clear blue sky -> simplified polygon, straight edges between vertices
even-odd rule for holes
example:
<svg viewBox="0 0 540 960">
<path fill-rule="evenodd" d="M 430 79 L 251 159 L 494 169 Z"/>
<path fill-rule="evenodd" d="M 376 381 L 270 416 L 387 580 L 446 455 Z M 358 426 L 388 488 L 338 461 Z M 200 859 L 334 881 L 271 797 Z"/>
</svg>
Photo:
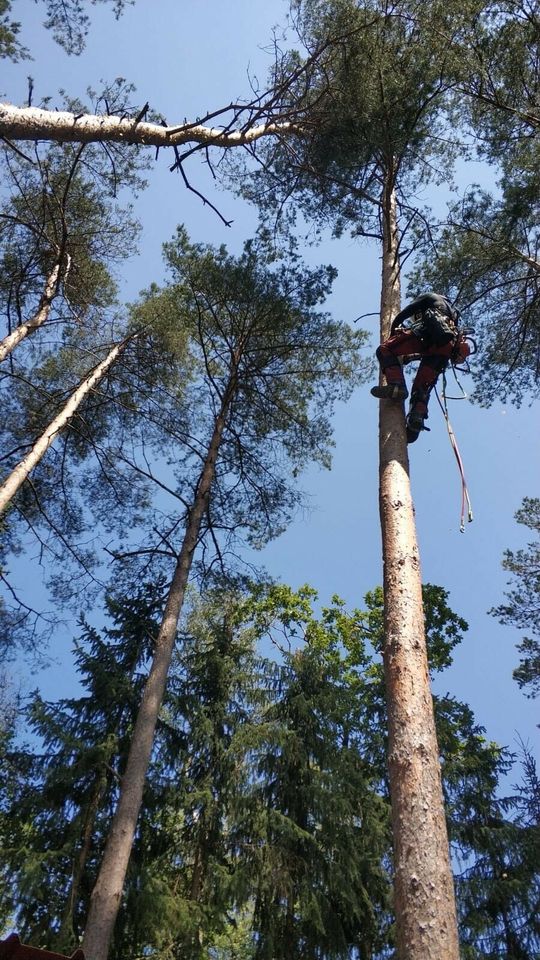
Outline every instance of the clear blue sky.
<svg viewBox="0 0 540 960">
<path fill-rule="evenodd" d="M 538 704 L 525 698 L 510 675 L 517 664 L 517 631 L 499 626 L 486 612 L 502 600 L 507 577 L 501 567 L 503 549 L 523 546 L 527 532 L 512 519 L 524 496 L 538 495 L 539 460 L 537 411 L 525 407 L 518 411 L 501 403 L 486 411 L 465 401 L 451 404 L 451 417 L 465 464 L 476 520 L 459 533 L 460 481 L 442 417 L 434 400 L 430 420 L 431 430 L 411 450 L 411 473 L 422 559 L 423 579 L 449 589 L 451 606 L 471 624 L 467 640 L 456 652 L 455 665 L 437 683 L 437 689 L 451 692 L 471 705 L 489 738 L 514 747 L 517 733 L 532 744 L 537 740 Z M 84 96 L 86 88 L 122 75 L 136 84 L 141 104 L 147 100 L 172 123 L 196 116 L 249 93 L 247 70 L 264 80 L 269 58 L 262 48 L 270 41 L 273 25 L 285 22 L 287 4 L 281 0 L 139 0 L 116 22 L 107 6 L 90 7 L 92 26 L 84 56 L 70 59 L 41 27 L 42 5 L 31 0 L 16 0 L 13 14 L 23 22 L 22 40 L 30 47 L 35 61 L 5 67 L 0 92 L 14 104 L 26 102 L 28 73 L 34 78 L 34 103 L 64 87 L 70 94 Z M 304 480 L 312 508 L 260 556 L 271 573 L 294 586 L 308 581 L 319 590 L 322 603 L 338 592 L 351 605 L 361 605 L 364 592 L 381 581 L 381 553 L 378 514 L 378 462 L 377 405 L 366 386 L 337 412 L 333 471 L 310 471 Z M 140 254 L 123 274 L 123 293 L 129 299 L 162 273 L 160 246 L 183 221 L 194 240 L 228 244 L 235 252 L 256 227 L 256 212 L 234 196 L 211 185 L 200 158 L 191 167 L 196 186 L 212 191 L 212 198 L 234 226 L 227 230 L 210 209 L 184 190 L 179 177 L 168 173 L 168 158 L 162 154 L 150 177 L 150 187 L 134 204 L 143 226 Z M 305 250 L 309 262 L 333 262 L 340 272 L 329 306 L 338 318 L 348 320 L 378 309 L 379 251 L 347 237 Z M 54 667 L 40 677 L 46 697 L 65 695 L 65 670 Z M 476 164 L 460 173 L 461 182 L 492 182 L 492 173 Z M 69 655 L 65 645 L 55 651 L 60 663 Z M 370 327 L 376 347 L 377 325 L 373 317 Z M 440 207 L 442 195 L 431 196 Z"/>
</svg>

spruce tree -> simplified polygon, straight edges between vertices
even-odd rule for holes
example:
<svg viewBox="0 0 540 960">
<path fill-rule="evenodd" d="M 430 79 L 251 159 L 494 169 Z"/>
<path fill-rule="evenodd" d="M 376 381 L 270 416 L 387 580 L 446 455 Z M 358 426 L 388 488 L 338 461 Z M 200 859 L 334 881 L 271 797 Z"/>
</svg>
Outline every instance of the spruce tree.
<svg viewBox="0 0 540 960">
<path fill-rule="evenodd" d="M 236 948 L 248 957 L 348 958 L 353 951 L 367 960 L 389 956 L 394 949 L 391 847 L 384 674 L 379 655 L 384 643 L 383 591 L 368 593 L 364 610 L 347 611 L 339 598 L 315 614 L 316 591 L 261 583 L 214 588 L 203 600 L 195 599 L 183 626 L 158 727 L 111 955 L 119 960 L 126 952 L 172 958 L 229 957 Z M 113 624 L 100 633 L 86 626 L 76 648 L 85 694 L 50 705 L 35 697 L 30 708 L 42 745 L 23 751 L 7 731 L 4 758 L 11 775 L 0 813 L 4 873 L 0 909 L 4 916 L 18 903 L 17 919 L 28 940 L 68 950 L 80 933 L 125 763 L 134 719 L 158 625 L 165 584 L 140 590 L 132 599 L 108 601 Z M 538 778 L 531 757 L 524 757 L 524 780 L 513 796 L 505 797 L 500 788 L 512 758 L 487 739 L 467 706 L 446 695 L 434 698 L 464 957 L 534 959 L 538 936 Z M 467 624 L 450 609 L 444 589 L 427 584 L 423 589 L 431 670 L 445 670 Z M 274 658 L 262 657 L 256 647 L 271 640 Z"/>
<path fill-rule="evenodd" d="M 40 746 L 24 750 L 12 741 L 6 755 L 8 769 L 16 773 L 3 805 L 2 861 L 9 886 L 18 932 L 31 943 L 69 952 L 80 939 L 96 867 L 123 772 L 128 745 L 146 666 L 156 635 L 156 615 L 160 607 L 162 595 L 159 585 L 143 587 L 133 598 L 120 601 L 109 597 L 106 610 L 113 624 L 100 632 L 83 621 L 81 634 L 77 640 L 75 661 L 83 690 L 82 694 L 53 703 L 45 702 L 38 692 L 33 693 L 27 708 L 29 730 Z"/>
<path fill-rule="evenodd" d="M 349 956 L 355 950 L 361 958 L 374 957 L 386 942 L 390 920 L 390 882 L 384 865 L 390 842 L 389 810 L 386 801 L 378 795 L 376 774 L 363 754 L 364 723 L 356 684 L 352 681 L 340 654 L 344 644 L 358 638 L 356 617 L 346 615 L 338 601 L 317 620 L 310 608 L 316 594 L 304 588 L 296 594 L 279 586 L 263 599 L 256 617 L 269 620 L 268 630 L 282 652 L 283 662 L 278 668 L 270 701 L 253 758 L 251 802 L 259 807 L 259 835 L 246 844 L 246 855 L 254 880 L 254 926 L 256 958 L 333 958 Z M 296 646 L 301 637 L 305 642 L 294 650 L 287 649 L 289 644 Z"/>
</svg>

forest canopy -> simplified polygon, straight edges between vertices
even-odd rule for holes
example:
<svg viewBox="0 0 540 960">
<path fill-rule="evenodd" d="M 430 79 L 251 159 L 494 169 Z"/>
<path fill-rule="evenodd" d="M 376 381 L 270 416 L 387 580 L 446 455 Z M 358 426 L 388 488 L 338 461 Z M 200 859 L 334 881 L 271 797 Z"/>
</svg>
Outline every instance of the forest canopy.
<svg viewBox="0 0 540 960">
<path fill-rule="evenodd" d="M 81 944 L 87 960 L 143 955 L 161 960 L 381 960 L 536 959 L 539 949 L 540 783 L 530 737 L 538 692 L 538 454 L 530 440 L 539 380 L 538 246 L 539 10 L 528 0 L 290 0 L 256 11 L 242 0 L 234 17 L 218 3 L 182 6 L 162 0 L 159 17 L 139 0 L 39 0 L 31 6 L 0 0 L 0 54 L 5 71 L 5 100 L 0 105 L 0 644 L 0 764 L 6 775 L 0 806 L 0 933 L 68 956 Z M 409 299 L 431 289 L 445 296 L 477 349 L 463 365 L 449 352 L 436 369 L 427 427 L 412 443 L 403 398 L 376 384 L 376 351 Z M 463 538 L 455 521 L 461 481 L 447 433 L 476 505 L 474 522 Z M 409 387 L 418 367 L 402 370 Z"/>
</svg>

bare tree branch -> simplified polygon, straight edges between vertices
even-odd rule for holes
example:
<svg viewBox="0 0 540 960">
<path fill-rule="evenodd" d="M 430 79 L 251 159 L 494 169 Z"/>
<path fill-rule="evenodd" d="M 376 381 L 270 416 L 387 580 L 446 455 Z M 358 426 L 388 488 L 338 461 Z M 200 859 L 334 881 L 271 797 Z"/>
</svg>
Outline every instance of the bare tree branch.
<svg viewBox="0 0 540 960">
<path fill-rule="evenodd" d="M 25 141 L 36 140 L 48 140 L 62 143 L 71 142 L 87 143 L 96 142 L 108 142 L 161 147 L 172 147 L 194 142 L 203 147 L 211 145 L 225 148 L 250 144 L 262 137 L 279 133 L 300 133 L 300 128 L 290 121 L 264 122 L 249 127 L 229 131 L 216 127 L 208 127 L 200 123 L 186 123 L 175 126 L 165 126 L 150 122 L 137 122 L 136 118 L 86 114 L 81 116 L 65 111 L 51 111 L 38 108 L 21 108 L 3 102 L 0 106 L 0 137 Z M 232 109 L 232 105 L 223 109 L 223 114 Z"/>
</svg>

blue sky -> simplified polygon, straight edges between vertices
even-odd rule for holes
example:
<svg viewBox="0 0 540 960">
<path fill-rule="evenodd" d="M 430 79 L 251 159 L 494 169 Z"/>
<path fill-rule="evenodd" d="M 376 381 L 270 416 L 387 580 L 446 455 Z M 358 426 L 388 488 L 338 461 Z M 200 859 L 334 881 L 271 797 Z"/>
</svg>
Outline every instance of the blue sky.
<svg viewBox="0 0 540 960">
<path fill-rule="evenodd" d="M 502 601 L 507 577 L 500 565 L 504 548 L 523 546 L 528 532 L 512 520 L 524 496 L 537 496 L 540 461 L 536 410 L 524 407 L 520 410 L 498 403 L 487 411 L 466 401 L 451 403 L 450 414 L 464 461 L 476 519 L 459 533 L 460 481 L 442 417 L 434 400 L 430 419 L 431 433 L 423 435 L 410 451 L 411 473 L 424 579 L 450 590 L 450 605 L 471 624 L 465 643 L 456 652 L 454 666 L 437 681 L 437 690 L 451 693 L 470 704 L 489 738 L 514 748 L 517 734 L 532 744 L 537 741 L 538 705 L 524 697 L 510 675 L 517 662 L 518 631 L 500 626 L 486 611 Z M 5 66 L 0 91 L 12 103 L 26 102 L 28 73 L 34 78 L 34 102 L 63 88 L 71 95 L 84 96 L 86 88 L 121 76 L 136 83 L 140 103 L 147 101 L 173 124 L 249 94 L 248 71 L 263 81 L 270 61 L 267 50 L 274 24 L 285 23 L 287 4 L 278 0 L 139 0 L 116 22 L 108 5 L 91 7 L 92 26 L 84 55 L 70 59 L 41 27 L 42 5 L 29 0 L 16 0 L 14 14 L 23 23 L 22 40 L 32 51 L 34 61 Z M 318 588 L 322 603 L 338 592 L 349 604 L 361 606 L 364 593 L 381 581 L 381 550 L 378 511 L 378 407 L 365 386 L 338 410 L 335 421 L 335 456 L 331 473 L 313 469 L 303 478 L 311 508 L 258 557 L 273 575 L 294 586 L 307 582 Z M 133 202 L 143 228 L 139 254 L 122 274 L 122 293 L 132 300 L 140 289 L 162 278 L 161 244 L 170 237 L 178 223 L 184 222 L 193 240 L 226 244 L 235 252 L 256 227 L 256 212 L 237 197 L 211 184 L 201 158 L 194 158 L 190 174 L 199 189 L 206 189 L 233 227 L 228 230 L 210 209 L 184 190 L 179 176 L 168 173 L 168 157 L 162 154 L 150 175 L 149 189 Z M 340 271 L 329 306 L 337 318 L 352 322 L 358 315 L 377 310 L 379 299 L 379 256 L 374 247 L 347 237 L 305 249 L 309 263 L 332 262 Z M 39 677 L 46 697 L 66 695 L 68 649 L 65 641 L 55 649 L 57 664 Z M 477 164 L 460 170 L 459 183 L 493 183 L 493 172 Z M 364 322 L 371 331 L 373 348 L 377 345 L 376 317 Z M 439 192 L 427 197 L 440 208 L 446 197 Z M 25 580 L 24 567 L 17 567 L 17 576 Z"/>
</svg>

